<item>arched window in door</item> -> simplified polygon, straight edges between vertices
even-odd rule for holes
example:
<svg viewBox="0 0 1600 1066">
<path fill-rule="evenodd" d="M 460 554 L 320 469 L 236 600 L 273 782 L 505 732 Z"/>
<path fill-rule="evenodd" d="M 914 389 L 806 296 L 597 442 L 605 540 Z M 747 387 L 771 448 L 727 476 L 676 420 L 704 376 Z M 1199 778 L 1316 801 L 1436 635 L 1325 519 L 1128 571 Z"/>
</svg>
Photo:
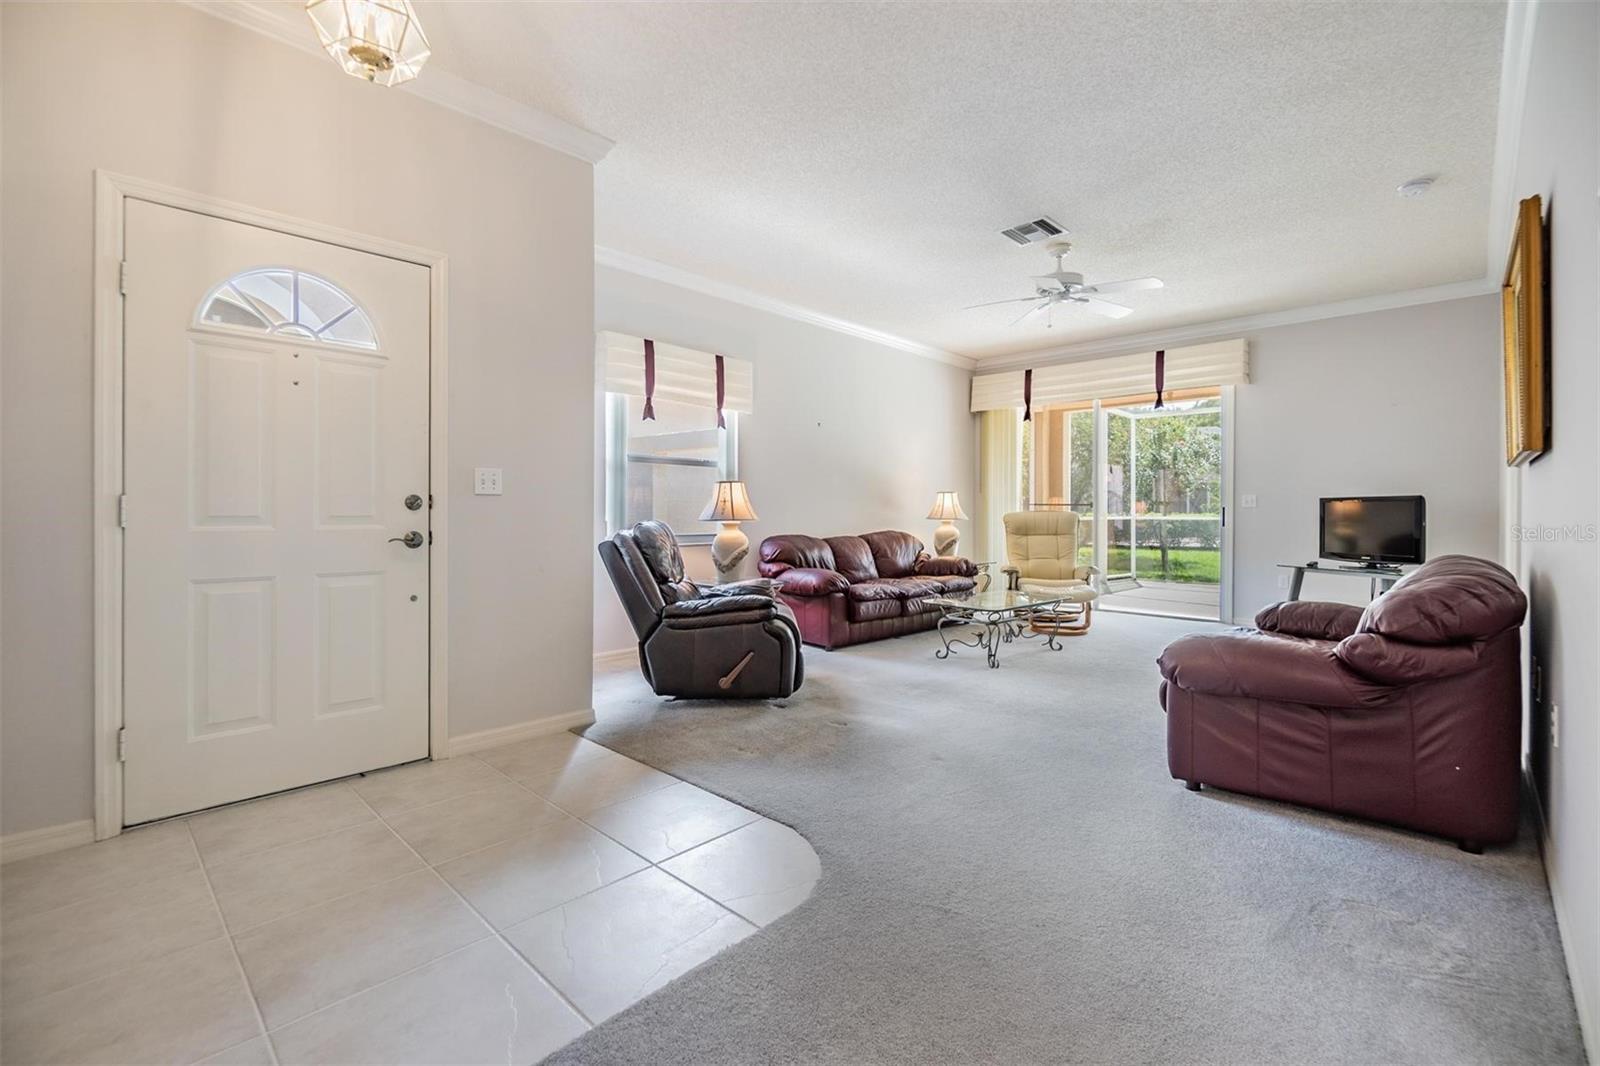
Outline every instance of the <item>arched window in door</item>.
<svg viewBox="0 0 1600 1066">
<path fill-rule="evenodd" d="M 198 323 L 298 337 L 344 346 L 375 350 L 378 346 L 375 330 L 368 316 L 350 296 L 327 279 L 294 269 L 274 267 L 245 271 L 216 286 L 202 302 Z"/>
</svg>

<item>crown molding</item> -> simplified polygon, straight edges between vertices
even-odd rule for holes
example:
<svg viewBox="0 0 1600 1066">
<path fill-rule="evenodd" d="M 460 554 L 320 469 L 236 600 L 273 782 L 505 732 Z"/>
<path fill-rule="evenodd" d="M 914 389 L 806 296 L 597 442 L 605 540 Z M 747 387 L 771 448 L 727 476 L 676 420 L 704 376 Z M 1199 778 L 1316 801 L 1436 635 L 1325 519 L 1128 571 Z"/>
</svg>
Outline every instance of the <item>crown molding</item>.
<svg viewBox="0 0 1600 1066">
<path fill-rule="evenodd" d="M 1502 75 L 1499 91 L 1496 142 L 1491 182 L 1491 195 L 1486 253 L 1486 277 L 1499 279 L 1504 269 L 1519 199 L 1513 188 L 1529 79 L 1539 0 L 1525 0 L 1508 4 L 1502 56 Z"/>
<path fill-rule="evenodd" d="M 1192 324 L 1130 335 L 1104 338 L 1031 351 L 992 356 L 977 360 L 977 369 L 986 372 L 1043 365 L 1094 356 L 1109 356 L 1219 339 L 1264 329 L 1480 296 L 1498 292 L 1498 282 L 1483 278 L 1333 303 Z"/>
<path fill-rule="evenodd" d="M 393 90 L 414 95 L 513 134 L 593 164 L 598 164 L 615 145 L 610 139 L 532 107 L 522 104 L 459 76 L 435 69 L 425 69 L 421 76 Z M 311 27 L 303 22 L 284 18 L 278 13 L 285 5 L 269 6 L 250 0 L 183 0 L 189 7 L 305 52 L 326 58 Z"/>
<path fill-rule="evenodd" d="M 669 284 L 705 295 L 852 336 L 969 371 L 975 368 L 976 362 L 971 358 L 822 312 L 776 299 L 739 286 L 714 280 L 680 268 L 608 247 L 596 245 L 595 266 L 614 269 Z"/>
</svg>

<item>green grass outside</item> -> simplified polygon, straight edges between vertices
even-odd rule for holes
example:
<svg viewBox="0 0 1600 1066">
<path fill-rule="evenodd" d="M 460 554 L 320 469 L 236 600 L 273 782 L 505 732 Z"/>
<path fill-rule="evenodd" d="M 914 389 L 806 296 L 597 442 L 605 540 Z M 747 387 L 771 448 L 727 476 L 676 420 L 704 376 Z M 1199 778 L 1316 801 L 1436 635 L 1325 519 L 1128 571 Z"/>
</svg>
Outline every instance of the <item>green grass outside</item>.
<svg viewBox="0 0 1600 1066">
<path fill-rule="evenodd" d="M 1169 569 L 1165 574 L 1161 569 L 1161 554 L 1159 548 L 1138 548 L 1137 576 L 1143 580 L 1215 584 L 1220 582 L 1220 551 L 1216 549 L 1188 548 L 1173 548 L 1168 551 Z M 1130 568 L 1130 553 L 1127 547 L 1115 546 L 1108 549 L 1107 570 L 1109 574 L 1127 574 Z M 1092 564 L 1092 553 L 1084 551 L 1079 554 L 1084 565 Z"/>
</svg>

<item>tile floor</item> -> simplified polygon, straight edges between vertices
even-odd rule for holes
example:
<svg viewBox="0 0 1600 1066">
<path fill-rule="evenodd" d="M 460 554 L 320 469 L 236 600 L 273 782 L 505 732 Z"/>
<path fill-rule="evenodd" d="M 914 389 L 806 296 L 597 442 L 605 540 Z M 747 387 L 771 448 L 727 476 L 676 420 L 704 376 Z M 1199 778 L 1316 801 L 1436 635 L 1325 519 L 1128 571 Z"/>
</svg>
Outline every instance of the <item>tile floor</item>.
<svg viewBox="0 0 1600 1066">
<path fill-rule="evenodd" d="M 572 734 L 559 734 L 446 761 L 415 764 L 134 830 L 109 841 L 9 864 L 0 870 L 0 1058 L 9 1063 L 533 1062 L 791 909 L 809 895 L 820 870 L 811 846 L 790 829 Z"/>
</svg>

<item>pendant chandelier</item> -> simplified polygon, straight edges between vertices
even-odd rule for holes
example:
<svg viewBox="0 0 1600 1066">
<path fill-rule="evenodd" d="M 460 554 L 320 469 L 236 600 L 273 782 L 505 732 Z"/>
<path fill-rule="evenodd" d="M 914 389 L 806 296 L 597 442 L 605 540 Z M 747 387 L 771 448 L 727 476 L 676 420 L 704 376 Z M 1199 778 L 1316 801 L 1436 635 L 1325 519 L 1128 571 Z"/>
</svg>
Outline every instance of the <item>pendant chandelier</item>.
<svg viewBox="0 0 1600 1066">
<path fill-rule="evenodd" d="M 430 48 L 409 0 L 307 0 L 306 10 L 327 53 L 349 74 L 381 85 L 392 86 L 415 78 L 430 54 Z"/>
</svg>

